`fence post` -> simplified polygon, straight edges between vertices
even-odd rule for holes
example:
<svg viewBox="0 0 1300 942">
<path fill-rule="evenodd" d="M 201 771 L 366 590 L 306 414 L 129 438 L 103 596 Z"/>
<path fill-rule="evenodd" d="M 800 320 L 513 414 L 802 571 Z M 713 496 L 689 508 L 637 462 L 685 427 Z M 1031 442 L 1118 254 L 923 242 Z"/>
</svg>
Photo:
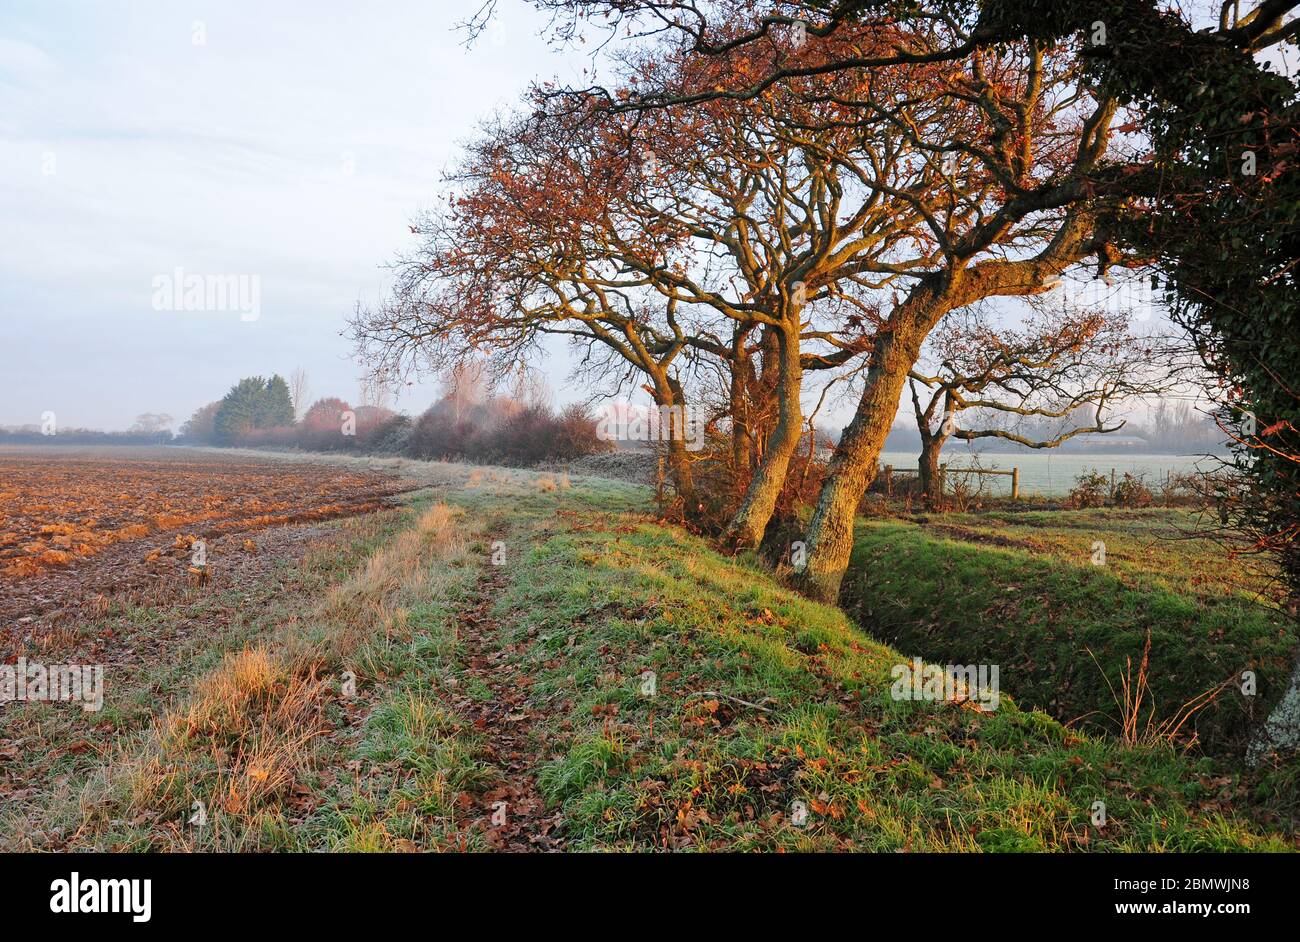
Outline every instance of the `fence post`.
<svg viewBox="0 0 1300 942">
<path fill-rule="evenodd" d="M 884 470 L 884 474 L 885 486 L 887 497 L 892 498 L 892 479 L 893 469 L 892 465 L 885 465 Z"/>
<path fill-rule="evenodd" d="M 944 463 L 940 465 L 939 484 L 938 488 L 939 492 L 938 496 L 942 498 L 946 492 L 946 480 L 948 464 Z"/>
<path fill-rule="evenodd" d="M 1116 468 L 1111 468 L 1110 494 L 1110 498 L 1114 499 L 1115 495 L 1116 473 Z"/>
<path fill-rule="evenodd" d="M 1019 493 L 1019 471 L 1018 467 L 1013 467 L 1011 474 L 1012 479 L 1011 486 L 1011 498 L 1013 501 L 1018 499 Z"/>
</svg>

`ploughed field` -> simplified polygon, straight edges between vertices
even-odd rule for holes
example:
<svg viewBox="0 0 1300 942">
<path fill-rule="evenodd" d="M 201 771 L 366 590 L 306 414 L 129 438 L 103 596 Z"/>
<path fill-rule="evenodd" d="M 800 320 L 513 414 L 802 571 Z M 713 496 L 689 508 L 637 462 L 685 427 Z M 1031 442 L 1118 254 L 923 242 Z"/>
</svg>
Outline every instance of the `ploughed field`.
<svg viewBox="0 0 1300 942">
<path fill-rule="evenodd" d="M 392 474 L 320 463 L 302 463 L 193 449 L 51 446 L 0 451 L 0 625 L 22 624 L 85 595 L 164 581 L 207 578 L 190 570 L 195 540 L 203 540 L 208 557 L 229 553 L 259 554 L 261 541 L 249 538 L 255 533 L 292 524 L 298 525 L 376 510 L 393 495 L 413 485 Z"/>
</svg>

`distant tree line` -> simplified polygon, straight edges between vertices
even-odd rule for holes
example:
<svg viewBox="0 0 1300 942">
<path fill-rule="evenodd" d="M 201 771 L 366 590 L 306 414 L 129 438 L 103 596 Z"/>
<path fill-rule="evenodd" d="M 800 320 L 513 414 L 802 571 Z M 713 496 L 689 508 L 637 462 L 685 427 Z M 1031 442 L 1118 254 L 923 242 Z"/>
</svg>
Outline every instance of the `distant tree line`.
<svg viewBox="0 0 1300 942">
<path fill-rule="evenodd" d="M 558 412 L 541 403 L 523 403 L 507 397 L 495 397 L 475 403 L 467 413 L 462 413 L 450 399 L 445 397 L 424 413 L 412 429 L 407 451 L 411 456 L 432 459 L 461 459 L 485 463 L 525 465 L 551 460 L 568 460 L 611 449 L 613 444 L 598 439 L 596 420 L 583 405 L 572 405 Z"/>
<path fill-rule="evenodd" d="M 469 369 L 449 376 L 446 393 L 417 419 L 372 401 L 356 406 L 338 397 L 322 397 L 303 410 L 301 420 L 294 419 L 302 404 L 294 401 L 289 385 L 281 376 L 243 378 L 221 399 L 200 407 L 181 428 L 177 443 L 218 446 L 283 448 L 402 455 L 423 459 L 464 460 L 523 465 L 552 460 L 565 461 L 612 448 L 612 444 L 598 440 L 596 420 L 585 406 L 576 405 L 557 411 L 547 403 L 545 389 L 538 383 L 519 386 L 509 394 L 497 395 L 487 390 L 480 371 Z M 362 391 L 362 400 L 383 400 L 369 384 Z M 306 389 L 305 375 L 295 375 L 294 387 Z"/>
<path fill-rule="evenodd" d="M 0 444 L 129 445 L 141 446 L 167 444 L 172 440 L 172 416 L 165 413 L 144 413 L 137 417 L 130 428 L 125 431 L 107 431 L 73 427 L 61 428 L 51 413 L 47 415 L 50 420 L 41 424 L 28 424 L 20 426 L 0 427 Z"/>
<path fill-rule="evenodd" d="M 169 430 L 147 431 L 133 429 L 128 431 L 108 431 L 79 428 L 60 428 L 52 433 L 43 433 L 39 426 L 27 425 L 23 426 L 0 428 L 0 445 L 45 445 L 49 444 L 70 445 L 112 445 L 143 446 L 169 444 L 174 438 Z"/>
<path fill-rule="evenodd" d="M 333 395 L 306 404 L 307 375 L 299 368 L 289 383 L 281 375 L 242 377 L 224 396 L 197 409 L 174 436 L 170 414 L 142 413 L 127 432 L 34 425 L 0 428 L 0 444 L 35 445 L 53 444 L 150 446 L 171 444 L 290 449 L 397 455 L 434 460 L 458 460 L 517 465 L 570 460 L 614 448 L 597 436 L 598 421 L 584 405 L 553 409 L 545 385 L 534 376 L 524 377 L 503 395 L 488 387 L 481 367 L 472 364 L 448 375 L 445 394 L 419 417 L 402 414 L 384 404 L 388 396 L 383 384 L 368 380 L 362 384 L 359 406 Z"/>
</svg>

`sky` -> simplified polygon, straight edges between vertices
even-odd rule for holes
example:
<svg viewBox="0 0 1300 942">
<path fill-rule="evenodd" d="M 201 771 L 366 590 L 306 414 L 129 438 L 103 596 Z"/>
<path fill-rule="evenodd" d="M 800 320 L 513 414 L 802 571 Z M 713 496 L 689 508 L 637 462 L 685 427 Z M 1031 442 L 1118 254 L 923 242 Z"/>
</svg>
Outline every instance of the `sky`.
<svg viewBox="0 0 1300 942">
<path fill-rule="evenodd" d="M 420 0 L 367 4 L 133 2 L 69 3 L 56 0 L 5 0 L 0 13 L 0 425 L 37 424 L 51 410 L 62 427 L 125 428 L 142 412 L 167 412 L 179 423 L 244 376 L 307 369 L 312 395 L 355 399 L 360 370 L 341 331 L 358 301 L 376 300 L 387 283 L 386 263 L 414 245 L 407 221 L 441 196 L 441 175 L 484 117 L 512 105 L 534 77 L 576 80 L 586 57 L 552 49 L 539 34 L 546 21 L 521 0 L 504 0 L 494 25 L 468 49 L 457 24 L 473 11 L 472 1 Z M 234 276 L 222 310 L 191 310 L 164 289 L 180 277 Z M 433 401 L 435 382 L 404 389 L 398 407 L 417 413 Z M 568 369 L 564 350 L 558 345 L 546 371 L 558 390 Z"/>
<path fill-rule="evenodd" d="M 457 25 L 477 8 L 477 0 L 391 0 L 371 5 L 250 2 L 4 0 L 0 22 L 0 425 L 39 425 L 51 411 L 60 427 L 125 428 L 141 413 L 169 413 L 178 427 L 197 407 L 219 398 L 242 376 L 308 371 L 311 398 L 337 396 L 356 402 L 360 369 L 342 332 L 355 305 L 377 300 L 388 282 L 386 264 L 415 244 L 407 222 L 443 197 L 442 175 L 484 118 L 513 105 L 531 80 L 549 78 L 580 85 L 589 57 L 547 44 L 544 17 L 523 0 L 500 0 L 496 20 L 473 45 Z M 559 405 L 589 392 L 568 379 L 572 360 L 558 339 L 541 365 Z M 404 389 L 395 405 L 416 414 L 435 400 L 439 386 L 431 379 Z M 194 306 L 168 287 L 199 277 L 205 290 L 229 289 Z M 848 401 L 833 401 L 820 417 L 837 428 L 852 413 Z M 806 389 L 809 407 L 819 391 Z"/>
</svg>

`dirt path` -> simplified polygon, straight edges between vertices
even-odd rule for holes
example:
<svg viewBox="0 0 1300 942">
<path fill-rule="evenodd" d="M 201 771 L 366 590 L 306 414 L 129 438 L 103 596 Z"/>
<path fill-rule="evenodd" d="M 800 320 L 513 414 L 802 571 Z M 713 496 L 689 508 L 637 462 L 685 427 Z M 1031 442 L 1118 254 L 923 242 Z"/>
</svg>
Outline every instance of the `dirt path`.
<svg viewBox="0 0 1300 942">
<path fill-rule="evenodd" d="M 482 815 L 478 822 L 493 849 L 518 852 L 563 850 L 564 844 L 559 813 L 549 813 L 537 786 L 536 771 L 546 757 L 532 733 L 537 714 L 531 705 L 529 691 L 533 680 L 511 664 L 512 657 L 526 650 L 532 641 L 502 646 L 499 623 L 492 614 L 493 604 L 509 581 L 507 569 L 487 561 L 475 592 L 459 615 L 459 638 L 464 651 L 466 676 L 491 691 L 491 700 L 461 697 L 456 709 L 469 720 L 485 743 L 484 760 L 496 770 L 495 778 L 480 797 Z"/>
</svg>

